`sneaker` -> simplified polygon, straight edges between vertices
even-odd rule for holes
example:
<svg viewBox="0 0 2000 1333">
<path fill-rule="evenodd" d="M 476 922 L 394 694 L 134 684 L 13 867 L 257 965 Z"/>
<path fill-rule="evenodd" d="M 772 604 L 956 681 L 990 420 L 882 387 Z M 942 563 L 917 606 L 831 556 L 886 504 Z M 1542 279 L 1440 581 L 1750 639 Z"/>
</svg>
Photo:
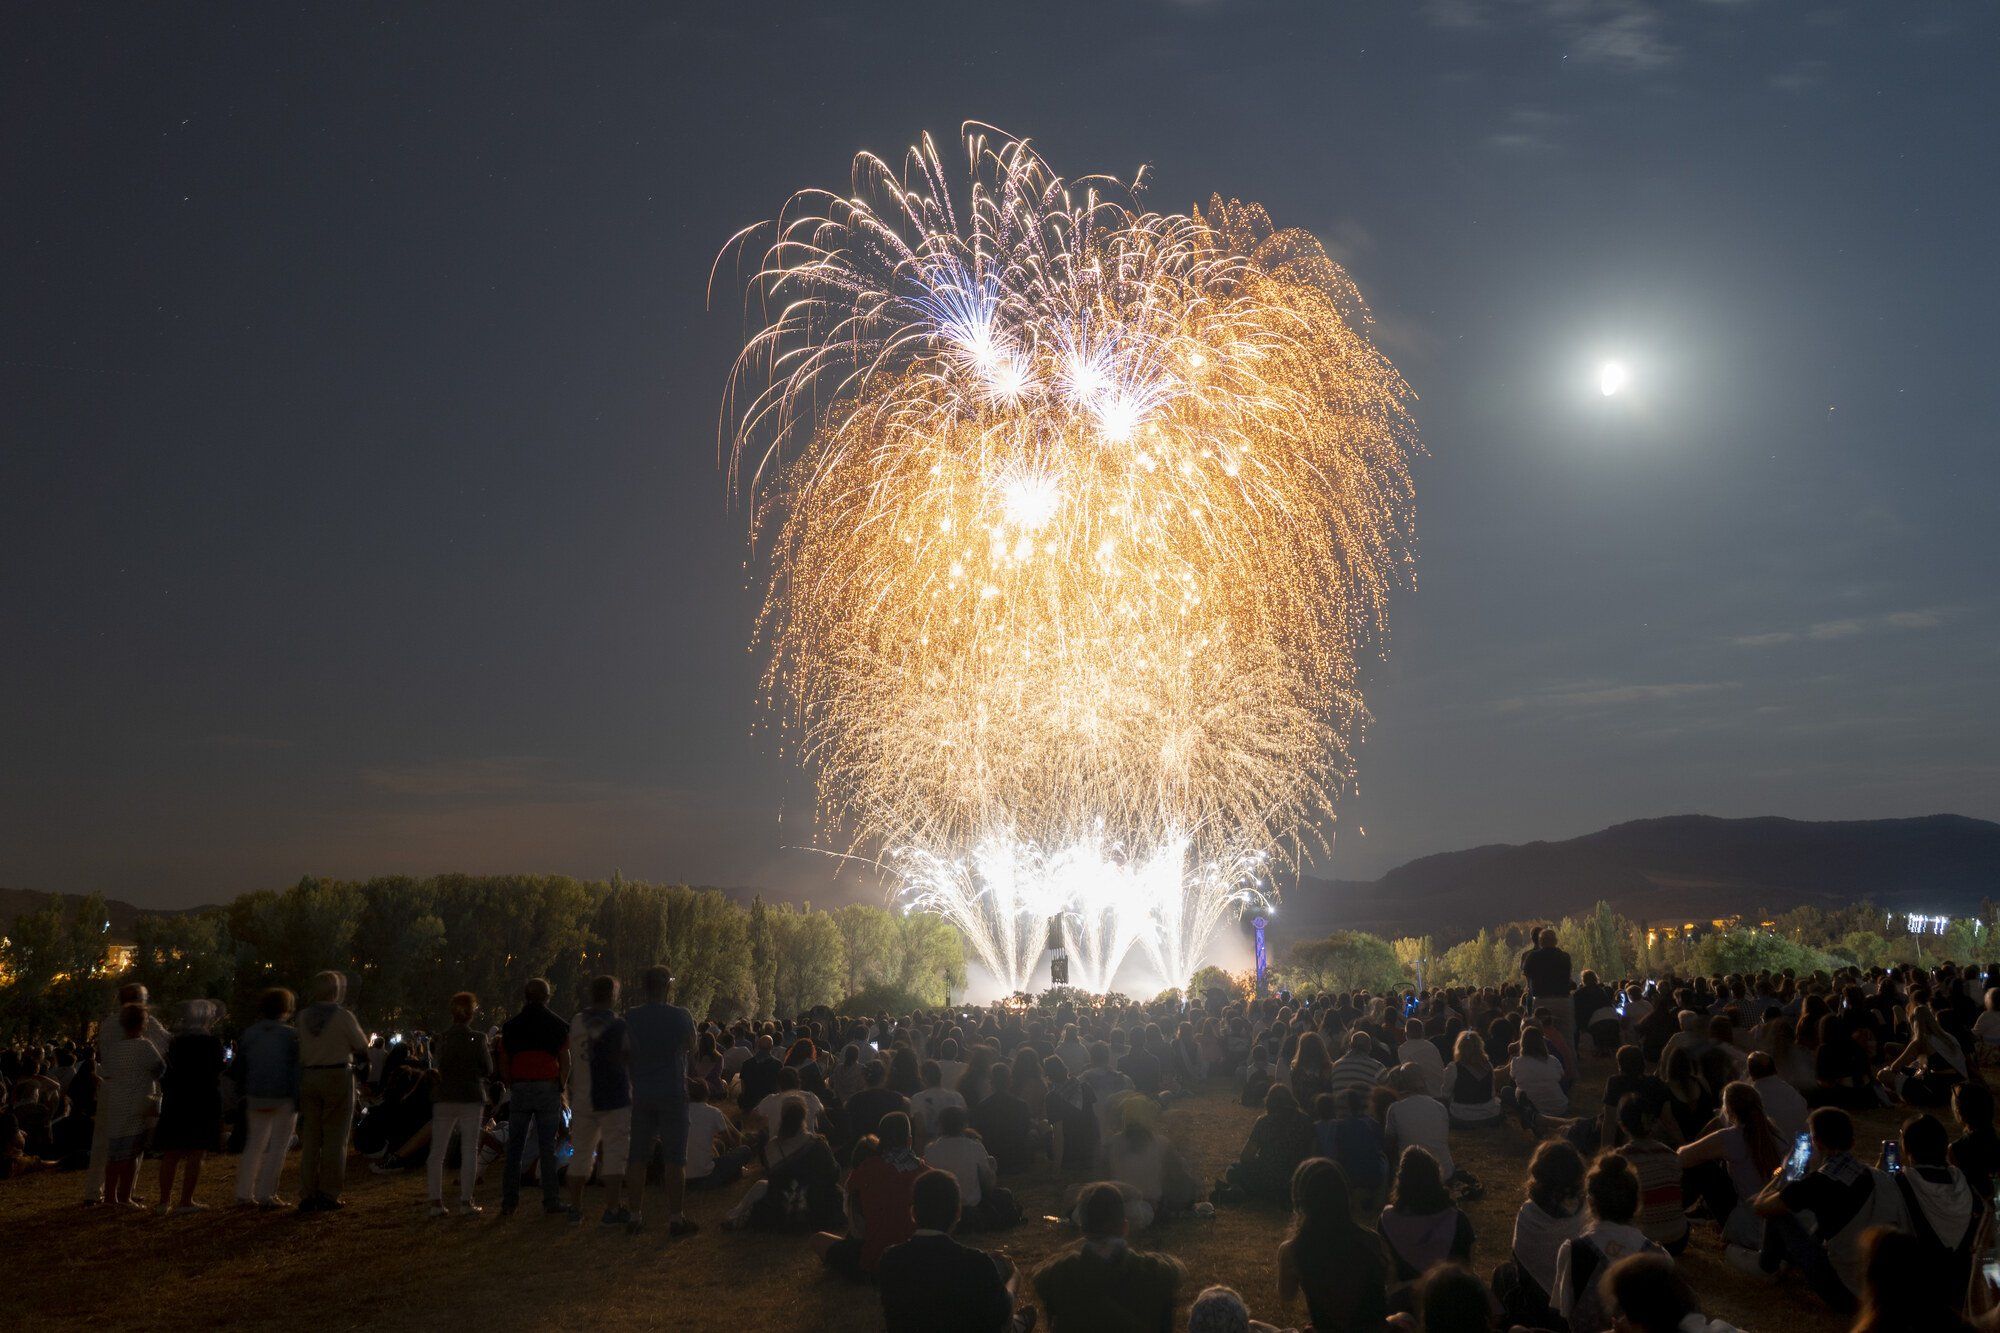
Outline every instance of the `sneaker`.
<svg viewBox="0 0 2000 1333">
<path fill-rule="evenodd" d="M 623 1226 L 628 1226 L 633 1219 L 629 1210 L 621 1208 L 616 1210 L 607 1210 L 600 1219 L 600 1225 L 608 1227 Z"/>
<path fill-rule="evenodd" d="M 1724 1249 L 1724 1261 L 1738 1271 L 1767 1283 L 1776 1279 L 1776 1274 L 1765 1269 L 1758 1252 L 1747 1247 L 1729 1242 Z"/>
<path fill-rule="evenodd" d="M 428 1216 L 434 1219 L 443 1218 L 450 1216 L 450 1209 L 440 1200 L 431 1200 L 428 1207 Z"/>
<path fill-rule="evenodd" d="M 274 1194 L 268 1199 L 257 1201 L 257 1206 L 264 1210 L 275 1210 L 287 1208 L 293 1206 L 290 1201 L 279 1195 Z"/>
<path fill-rule="evenodd" d="M 545 1216 L 560 1216 L 575 1220 L 581 1216 L 579 1210 L 565 1203 L 558 1202 L 554 1204 L 545 1203 L 542 1211 Z"/>
<path fill-rule="evenodd" d="M 475 1202 L 468 1200 L 461 1202 L 458 1208 L 458 1215 L 467 1217 L 481 1215 L 484 1211 L 483 1207 Z"/>
<path fill-rule="evenodd" d="M 680 1217 L 672 1220 L 668 1227 L 668 1234 L 670 1238 L 679 1238 L 693 1235 L 699 1232 L 699 1226 L 691 1219 Z"/>
<path fill-rule="evenodd" d="M 170 1215 L 175 1211 L 168 1202 L 163 1201 L 156 1206 L 152 1210 L 156 1216 L 162 1217 L 166 1217 Z M 135 1200 L 135 1205 L 139 1202 Z"/>
<path fill-rule="evenodd" d="M 172 1216 L 186 1216 L 208 1211 L 208 1205 L 195 1201 L 191 1201 L 178 1205 L 172 1209 Z"/>
</svg>

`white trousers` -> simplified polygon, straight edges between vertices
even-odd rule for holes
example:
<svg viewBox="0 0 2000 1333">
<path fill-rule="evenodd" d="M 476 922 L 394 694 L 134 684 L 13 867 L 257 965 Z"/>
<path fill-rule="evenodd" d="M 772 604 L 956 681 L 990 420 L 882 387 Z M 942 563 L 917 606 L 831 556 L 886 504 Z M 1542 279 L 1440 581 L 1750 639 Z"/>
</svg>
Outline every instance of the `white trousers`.
<svg viewBox="0 0 2000 1333">
<path fill-rule="evenodd" d="M 431 1140 L 428 1161 L 428 1196 L 431 1202 L 442 1202 L 444 1166 L 453 1131 L 458 1130 L 460 1146 L 461 1199 L 468 1204 L 473 1201 L 485 1107 L 479 1102 L 457 1103 L 434 1103 Z"/>
<path fill-rule="evenodd" d="M 244 1148 L 238 1163 L 235 1195 L 236 1201 L 264 1203 L 275 1196 L 287 1153 L 292 1141 L 297 1118 L 296 1108 L 289 1106 L 270 1109 L 246 1108 Z"/>
</svg>

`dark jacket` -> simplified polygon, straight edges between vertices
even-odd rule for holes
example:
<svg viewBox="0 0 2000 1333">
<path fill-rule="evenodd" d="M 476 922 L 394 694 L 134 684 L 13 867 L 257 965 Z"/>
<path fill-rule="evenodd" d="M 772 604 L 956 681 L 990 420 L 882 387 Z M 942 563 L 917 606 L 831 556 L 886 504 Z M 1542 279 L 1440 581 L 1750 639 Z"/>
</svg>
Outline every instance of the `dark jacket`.
<svg viewBox="0 0 2000 1333">
<path fill-rule="evenodd" d="M 439 1077 L 435 1098 L 436 1103 L 457 1104 L 484 1103 L 486 1099 L 485 1080 L 491 1077 L 494 1068 L 487 1040 L 464 1023 L 455 1023 L 438 1037 L 435 1046 L 435 1056 Z"/>
<path fill-rule="evenodd" d="M 1013 1305 L 999 1263 L 992 1254 L 962 1244 L 942 1233 L 923 1232 L 884 1251 L 877 1270 L 887 1333 L 999 1333 L 1011 1322 Z"/>
</svg>

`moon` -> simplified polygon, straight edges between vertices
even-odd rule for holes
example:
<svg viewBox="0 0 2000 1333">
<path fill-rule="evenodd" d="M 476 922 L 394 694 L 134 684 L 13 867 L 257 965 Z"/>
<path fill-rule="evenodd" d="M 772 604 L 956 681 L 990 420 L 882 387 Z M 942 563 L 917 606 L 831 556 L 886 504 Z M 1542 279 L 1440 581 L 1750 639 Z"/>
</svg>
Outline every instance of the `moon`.
<svg viewBox="0 0 2000 1333">
<path fill-rule="evenodd" d="M 1598 386 L 1602 395 L 1608 397 L 1616 395 L 1628 385 L 1630 373 L 1624 363 L 1612 359 L 1601 364 L 1598 370 Z"/>
</svg>

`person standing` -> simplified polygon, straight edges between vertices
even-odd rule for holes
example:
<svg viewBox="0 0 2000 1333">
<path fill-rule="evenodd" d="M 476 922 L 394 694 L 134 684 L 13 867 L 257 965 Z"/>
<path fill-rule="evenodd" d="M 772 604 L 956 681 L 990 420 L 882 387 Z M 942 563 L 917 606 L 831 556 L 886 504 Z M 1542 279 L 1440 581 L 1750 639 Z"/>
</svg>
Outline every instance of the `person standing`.
<svg viewBox="0 0 2000 1333">
<path fill-rule="evenodd" d="M 256 1206 L 268 1209 L 287 1205 L 277 1192 L 286 1153 L 296 1126 L 301 1077 L 298 1034 L 289 1022 L 295 1005 L 291 991 L 275 987 L 264 992 L 259 1001 L 259 1019 L 240 1034 L 231 1071 L 241 1090 L 245 1116 L 244 1147 L 238 1164 L 235 1200 L 239 1206 Z"/>
<path fill-rule="evenodd" d="M 565 1093 L 564 1084 L 569 1027 L 547 1007 L 552 987 L 539 976 L 525 984 L 523 1007 L 500 1028 L 501 1068 L 509 1089 L 509 1125 L 503 1180 L 501 1216 L 509 1216 L 517 1209 L 521 1188 L 521 1163 L 530 1126 L 534 1127 L 544 1214 L 567 1215 L 573 1211 L 561 1200 L 556 1153 Z"/>
<path fill-rule="evenodd" d="M 144 1145 L 148 1107 L 165 1064 L 156 1045 L 146 1036 L 148 1015 L 141 1003 L 126 1003 L 118 1014 L 117 1035 L 103 1048 L 102 1079 L 98 1120 L 107 1141 L 103 1189 L 107 1203 L 127 1208 L 143 1206 L 132 1194 Z"/>
<path fill-rule="evenodd" d="M 1575 1031 L 1573 962 L 1569 953 L 1559 948 L 1556 932 L 1545 927 L 1536 934 L 1536 946 L 1523 953 L 1521 961 L 1521 971 L 1530 988 L 1530 1008 L 1539 1007 L 1548 1009 L 1564 1042 L 1574 1049 Z"/>
<path fill-rule="evenodd" d="M 102 1074 L 111 1045 L 123 1039 L 122 1023 L 124 1007 L 138 1005 L 143 1016 L 142 1033 L 159 1051 L 163 1051 L 170 1040 L 167 1031 L 147 1009 L 149 997 L 146 986 L 131 983 L 118 988 L 116 1007 L 99 1022 L 96 1040 L 96 1062 Z M 100 1114 L 95 1118 L 82 1206 L 90 1207 L 104 1201 L 104 1185 L 109 1143 L 106 1118 Z"/>
<path fill-rule="evenodd" d="M 451 1024 L 435 1043 L 438 1082 L 432 1108 L 432 1134 L 427 1165 L 429 1209 L 432 1218 L 448 1215 L 443 1199 L 444 1164 L 454 1129 L 460 1144 L 460 1215 L 478 1215 L 482 1210 L 474 1199 L 480 1144 L 485 1122 L 486 1082 L 495 1072 L 490 1047 L 485 1037 L 469 1026 L 478 1008 L 477 996 L 470 992 L 458 992 L 450 1000 Z"/>
<path fill-rule="evenodd" d="M 569 1035 L 570 1081 L 573 1108 L 572 1137 L 574 1152 L 570 1168 L 570 1203 L 573 1221 L 581 1221 L 582 1191 L 590 1175 L 593 1155 L 601 1149 L 600 1178 L 606 1192 L 606 1207 L 600 1223 L 607 1226 L 623 1226 L 632 1220 L 621 1199 L 629 1152 L 632 1098 L 627 1066 L 626 1025 L 615 1009 L 619 987 L 615 977 L 599 976 L 590 983 L 590 1004 L 572 1018 Z"/>
<path fill-rule="evenodd" d="M 179 1030 L 165 1051 L 161 1111 L 154 1142 L 161 1154 L 159 1216 L 192 1214 L 207 1208 L 193 1199 L 206 1154 L 220 1147 L 222 1114 L 220 1081 L 226 1065 L 222 1042 L 210 1031 L 219 1007 L 205 998 L 188 1002 Z M 172 1199 L 176 1172 L 184 1168 L 178 1205 Z"/>
<path fill-rule="evenodd" d="M 669 1238 L 694 1234 L 699 1227 L 684 1215 L 689 1118 L 687 1078 L 689 1052 L 694 1038 L 694 1020 L 687 1009 L 669 1003 L 673 981 L 670 969 L 659 965 L 647 968 L 640 978 L 644 1003 L 625 1012 L 627 1061 L 632 1090 L 630 1161 L 638 1163 L 640 1172 L 630 1191 L 628 1233 L 643 1230 L 645 1172 L 657 1151 L 663 1159 Z M 759 1057 L 769 1059 L 769 1037 L 759 1037 Z"/>
<path fill-rule="evenodd" d="M 354 1119 L 355 1089 L 351 1062 L 368 1051 L 367 1037 L 352 1013 L 343 1006 L 347 978 L 338 971 L 323 971 L 312 980 L 314 1001 L 299 1017 L 301 1183 L 300 1212 L 334 1211 L 343 1206 L 340 1197 L 345 1178 L 347 1150 Z"/>
</svg>

